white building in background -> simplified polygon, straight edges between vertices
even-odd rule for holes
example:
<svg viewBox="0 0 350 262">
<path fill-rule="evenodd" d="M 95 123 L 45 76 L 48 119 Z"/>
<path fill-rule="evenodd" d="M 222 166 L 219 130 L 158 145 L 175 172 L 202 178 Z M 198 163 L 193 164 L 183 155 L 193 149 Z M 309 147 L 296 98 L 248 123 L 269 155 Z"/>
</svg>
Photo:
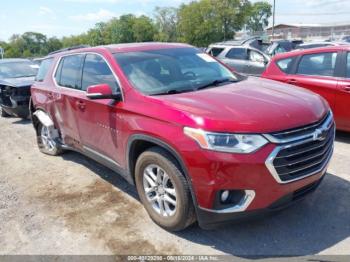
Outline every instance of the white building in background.
<svg viewBox="0 0 350 262">
<path fill-rule="evenodd" d="M 274 31 L 275 38 L 286 39 L 292 39 L 315 40 L 339 40 L 345 36 L 350 36 L 350 22 L 348 23 L 321 24 L 276 24 Z M 272 26 L 266 29 L 267 35 L 272 36 Z"/>
</svg>

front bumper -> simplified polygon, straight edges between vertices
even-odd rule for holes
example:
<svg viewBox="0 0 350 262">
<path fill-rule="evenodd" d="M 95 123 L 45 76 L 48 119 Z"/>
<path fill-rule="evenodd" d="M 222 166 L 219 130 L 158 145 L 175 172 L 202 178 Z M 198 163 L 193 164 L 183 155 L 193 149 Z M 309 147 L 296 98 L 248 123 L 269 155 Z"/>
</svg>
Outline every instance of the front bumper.
<svg viewBox="0 0 350 262">
<path fill-rule="evenodd" d="M 301 136 L 293 136 L 284 141 L 271 142 L 253 154 L 236 154 L 224 153 L 206 150 L 198 150 L 198 144 L 187 145 L 186 151 L 182 152 L 184 156 L 193 187 L 199 224 L 203 227 L 229 220 L 233 220 L 263 213 L 268 213 L 278 207 L 287 206 L 311 190 L 306 190 L 317 186 L 325 174 L 333 152 L 333 145 L 335 130 L 332 115 L 328 114 L 326 118 L 320 122 L 320 127 L 324 128 L 324 134 L 319 130 L 319 126 L 313 131 Z M 224 203 L 219 199 L 224 191 L 233 192 L 235 201 Z M 302 127 L 302 131 L 307 128 Z M 295 131 L 287 131 L 290 133 Z"/>
<path fill-rule="evenodd" d="M 276 212 L 286 208 L 294 204 L 303 199 L 308 195 L 314 192 L 318 187 L 324 178 L 324 174 L 318 180 L 295 191 L 287 194 L 272 203 L 268 207 L 240 212 L 231 212 L 223 213 L 207 209 L 201 208 L 197 208 L 197 216 L 198 222 L 200 227 L 204 229 L 212 229 L 216 227 L 224 224 L 245 221 L 265 217 Z"/>
<path fill-rule="evenodd" d="M 29 96 L 12 96 L 4 98 L 0 98 L 0 105 L 5 112 L 11 115 L 17 116 L 23 118 L 27 118 L 29 115 Z"/>
</svg>

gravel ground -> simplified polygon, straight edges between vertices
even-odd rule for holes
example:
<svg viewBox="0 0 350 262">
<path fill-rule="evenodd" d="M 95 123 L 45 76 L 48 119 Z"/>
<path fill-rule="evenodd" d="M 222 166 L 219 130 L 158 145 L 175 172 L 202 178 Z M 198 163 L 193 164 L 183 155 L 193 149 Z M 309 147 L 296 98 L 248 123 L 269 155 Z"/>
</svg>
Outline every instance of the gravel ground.
<svg viewBox="0 0 350 262">
<path fill-rule="evenodd" d="M 0 254 L 38 254 L 42 255 L 109 254 L 229 254 L 242 258 L 257 255 L 269 256 L 276 255 L 311 255 L 315 254 L 332 255 L 350 254 L 350 134 L 338 133 L 335 148 L 335 153 L 326 177 L 317 191 L 299 204 L 268 218 L 228 226 L 210 231 L 203 231 L 195 225 L 183 232 L 174 234 L 166 232 L 152 222 L 139 202 L 135 190 L 116 174 L 78 153 L 68 152 L 59 157 L 51 157 L 40 153 L 36 147 L 34 131 L 29 121 L 23 121 L 16 118 L 2 119 L 0 121 Z"/>
</svg>

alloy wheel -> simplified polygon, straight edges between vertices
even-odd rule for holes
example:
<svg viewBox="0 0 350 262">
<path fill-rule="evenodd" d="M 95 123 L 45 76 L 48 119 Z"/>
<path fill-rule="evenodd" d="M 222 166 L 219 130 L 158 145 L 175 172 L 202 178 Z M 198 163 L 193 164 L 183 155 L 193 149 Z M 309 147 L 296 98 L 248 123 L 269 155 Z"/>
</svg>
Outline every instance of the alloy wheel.
<svg viewBox="0 0 350 262">
<path fill-rule="evenodd" d="M 171 179 L 167 173 L 159 166 L 154 164 L 152 164 L 147 166 L 144 170 L 143 175 L 143 186 L 147 200 L 148 200 L 154 210 L 159 214 L 164 217 L 168 217 L 174 215 L 176 211 L 177 202 L 176 191 L 175 187 Z"/>
</svg>

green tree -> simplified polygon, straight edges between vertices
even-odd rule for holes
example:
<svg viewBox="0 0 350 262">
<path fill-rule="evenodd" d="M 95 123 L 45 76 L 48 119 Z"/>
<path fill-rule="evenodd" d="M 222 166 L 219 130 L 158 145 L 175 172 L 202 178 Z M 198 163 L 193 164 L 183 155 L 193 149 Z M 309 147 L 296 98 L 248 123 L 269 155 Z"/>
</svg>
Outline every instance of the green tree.
<svg viewBox="0 0 350 262">
<path fill-rule="evenodd" d="M 257 2 L 252 5 L 251 8 L 249 15 L 249 18 L 247 22 L 247 29 L 251 31 L 252 32 L 256 32 L 263 31 L 266 26 L 268 25 L 269 21 L 268 21 L 272 14 L 272 10 L 271 12 L 272 7 L 268 2 L 260 1 L 262 2 Z"/>
<path fill-rule="evenodd" d="M 206 46 L 211 43 L 224 40 L 231 39 L 234 37 L 235 31 L 240 30 L 246 21 L 249 13 L 250 2 L 247 0 L 201 0 L 199 1 L 181 5 L 178 14 L 178 32 L 180 36 L 180 40 L 186 42 L 199 46 Z"/>
<path fill-rule="evenodd" d="M 133 31 L 133 25 L 135 21 L 135 16 L 131 14 L 125 14 L 127 15 L 123 15 L 118 19 L 112 19 L 110 22 L 109 27 L 111 38 L 111 42 L 114 43 L 126 43 L 135 42 L 135 39 Z"/>
<path fill-rule="evenodd" d="M 55 37 L 52 37 L 47 40 L 46 51 L 46 53 L 48 53 L 61 49 L 63 45 L 62 46 L 62 42 L 59 39 Z"/>
<path fill-rule="evenodd" d="M 27 32 L 21 35 L 21 37 L 24 42 L 24 48 L 26 51 L 27 49 L 25 57 L 29 54 L 36 56 L 44 55 L 47 51 L 46 47 L 47 41 L 47 37 L 44 35 L 40 33 L 34 32 Z"/>
<path fill-rule="evenodd" d="M 153 41 L 156 30 L 155 26 L 150 18 L 146 16 L 142 15 L 142 16 L 135 18 L 132 26 L 132 30 L 135 42 L 142 42 Z"/>
<path fill-rule="evenodd" d="M 87 33 L 87 35 L 88 43 L 93 46 L 101 45 L 109 43 L 106 32 L 107 30 L 107 24 L 102 22 L 98 23 L 97 23 L 94 28 L 90 29 Z"/>
<path fill-rule="evenodd" d="M 177 41 L 177 32 L 178 14 L 178 10 L 177 8 L 169 7 L 156 7 L 155 10 L 155 24 L 158 31 L 158 32 L 155 36 L 155 40 L 167 42 L 173 42 Z"/>
</svg>

